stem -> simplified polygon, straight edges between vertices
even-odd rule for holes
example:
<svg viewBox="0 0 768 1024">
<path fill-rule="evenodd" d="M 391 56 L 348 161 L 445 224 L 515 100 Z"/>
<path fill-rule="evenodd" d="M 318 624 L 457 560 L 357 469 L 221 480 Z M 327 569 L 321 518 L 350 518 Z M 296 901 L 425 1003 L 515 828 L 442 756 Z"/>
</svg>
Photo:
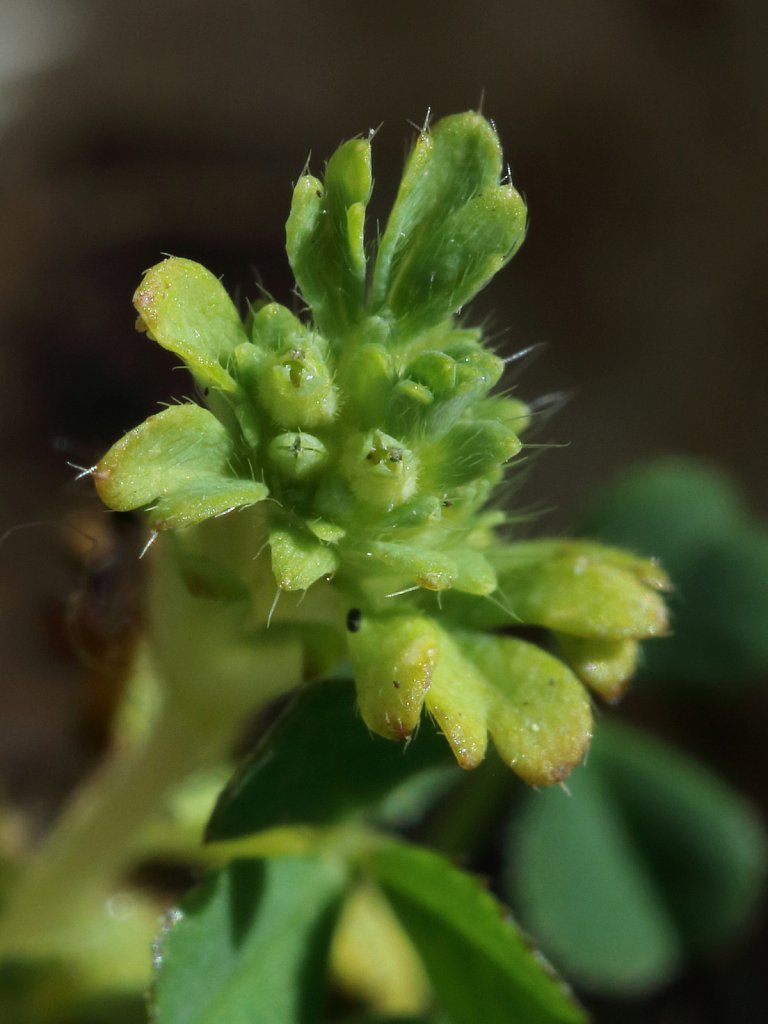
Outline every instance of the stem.
<svg viewBox="0 0 768 1024">
<path fill-rule="evenodd" d="M 140 831 L 176 786 L 190 774 L 221 761 L 230 752 L 245 719 L 300 682 L 303 670 L 301 648 L 294 636 L 243 634 L 241 611 L 227 602 L 196 599 L 186 588 L 170 551 L 154 559 L 149 598 L 152 663 L 163 693 L 163 703 L 143 743 L 115 752 L 90 781 L 83 787 L 9 895 L 0 920 L 0 955 L 71 955 L 83 917 L 99 910 L 112 887 L 139 856 Z"/>
<path fill-rule="evenodd" d="M 201 724 L 167 707 L 157 720 L 143 747 L 116 754 L 80 792 L 20 880 L 5 911 L 0 929 L 0 953 L 48 952 L 51 946 L 60 948 L 64 932 L 75 932 L 81 911 L 102 901 L 109 888 L 132 863 L 138 831 L 159 808 L 171 790 L 190 773 L 215 761 L 225 754 L 233 738 L 228 730 L 212 737 Z"/>
</svg>

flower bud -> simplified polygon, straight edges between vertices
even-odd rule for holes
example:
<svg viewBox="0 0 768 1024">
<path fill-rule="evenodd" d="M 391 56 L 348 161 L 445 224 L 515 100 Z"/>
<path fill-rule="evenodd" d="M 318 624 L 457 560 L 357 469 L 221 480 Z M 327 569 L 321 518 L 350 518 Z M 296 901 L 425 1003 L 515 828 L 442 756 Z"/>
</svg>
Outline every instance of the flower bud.
<svg viewBox="0 0 768 1024">
<path fill-rule="evenodd" d="M 328 453 L 322 441 L 310 434 L 299 432 L 287 432 L 274 437 L 268 447 L 269 456 L 274 465 L 287 477 L 298 480 L 304 479 L 318 472 L 327 463 Z"/>
<path fill-rule="evenodd" d="M 414 454 L 395 438 L 379 430 L 375 430 L 353 436 L 346 447 L 343 462 L 345 474 L 353 490 L 359 499 L 367 504 L 386 509 L 391 509 L 402 504 L 416 493 L 418 478 L 417 460 Z"/>
</svg>

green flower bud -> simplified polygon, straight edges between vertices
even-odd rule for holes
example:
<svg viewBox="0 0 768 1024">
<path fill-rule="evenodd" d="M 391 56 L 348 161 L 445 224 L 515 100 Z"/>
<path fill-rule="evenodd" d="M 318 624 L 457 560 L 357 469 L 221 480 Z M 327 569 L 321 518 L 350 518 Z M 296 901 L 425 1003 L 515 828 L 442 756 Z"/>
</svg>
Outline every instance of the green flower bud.
<svg viewBox="0 0 768 1024">
<path fill-rule="evenodd" d="M 287 476 L 299 480 L 304 479 L 317 473 L 327 463 L 328 453 L 322 441 L 310 434 L 298 432 L 288 432 L 274 437 L 269 445 L 268 453 L 273 464 Z"/>
<path fill-rule="evenodd" d="M 259 387 L 259 396 L 263 405 L 277 424 L 283 427 L 317 427 L 331 422 L 336 414 L 337 404 L 337 392 L 321 345 L 307 335 L 306 339 L 265 360 L 262 365 Z"/>
<path fill-rule="evenodd" d="M 395 438 L 378 430 L 351 437 L 343 455 L 343 465 L 346 477 L 358 498 L 366 504 L 389 510 L 402 504 L 416 494 L 418 482 L 418 463 L 414 453 Z"/>
</svg>

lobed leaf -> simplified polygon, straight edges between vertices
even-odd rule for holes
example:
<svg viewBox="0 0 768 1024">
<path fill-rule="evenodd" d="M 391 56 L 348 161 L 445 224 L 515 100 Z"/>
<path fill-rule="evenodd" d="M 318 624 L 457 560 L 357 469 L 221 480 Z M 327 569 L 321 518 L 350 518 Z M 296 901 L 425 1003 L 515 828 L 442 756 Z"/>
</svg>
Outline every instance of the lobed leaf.
<svg viewBox="0 0 768 1024">
<path fill-rule="evenodd" d="M 95 485 L 103 502 L 115 511 L 127 511 L 156 503 L 150 515 L 150 523 L 155 530 L 183 527 L 238 508 L 256 504 L 268 495 L 265 484 L 237 476 L 232 469 L 235 452 L 234 443 L 226 429 L 210 412 L 194 404 L 171 407 L 149 418 L 118 441 L 99 462 L 93 474 Z"/>
<path fill-rule="evenodd" d="M 525 207 L 518 193 L 510 186 L 499 186 L 502 156 L 498 138 L 492 126 L 480 114 L 469 112 L 441 119 L 431 131 L 422 131 L 409 157 L 397 197 L 379 246 L 373 277 L 371 307 L 374 313 L 386 311 L 400 321 L 399 328 L 402 332 L 428 328 L 453 313 L 483 287 L 494 273 L 514 254 L 525 234 Z"/>
<path fill-rule="evenodd" d="M 176 257 L 170 257 L 146 272 L 134 296 L 134 304 L 139 314 L 139 323 L 157 343 L 181 357 L 201 385 L 232 391 L 236 384 L 228 372 L 229 361 L 236 347 L 248 339 L 239 314 L 220 281 L 209 271 L 193 261 Z"/>
<path fill-rule="evenodd" d="M 442 729 L 462 767 L 473 767 L 483 759 L 488 732 L 502 759 L 527 782 L 533 785 L 550 785 L 563 779 L 584 758 L 591 739 L 592 718 L 588 699 L 582 686 L 563 663 L 535 646 L 515 638 L 459 634 L 456 641 L 441 631 L 440 654 L 425 704 Z"/>
<path fill-rule="evenodd" d="M 372 187 L 370 144 L 368 140 L 353 139 L 341 146 L 327 164 L 324 183 L 310 175 L 304 175 L 296 185 L 286 231 L 288 257 L 302 294 L 312 309 L 315 322 L 332 337 L 345 333 L 362 315 L 366 270 L 364 243 L 364 218 Z"/>
</svg>

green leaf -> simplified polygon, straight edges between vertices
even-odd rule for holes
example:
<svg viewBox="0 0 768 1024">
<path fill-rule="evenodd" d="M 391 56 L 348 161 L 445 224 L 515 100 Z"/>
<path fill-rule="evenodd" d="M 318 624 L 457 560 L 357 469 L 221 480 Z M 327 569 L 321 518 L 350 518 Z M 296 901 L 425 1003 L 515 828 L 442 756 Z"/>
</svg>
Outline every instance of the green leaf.
<svg viewBox="0 0 768 1024">
<path fill-rule="evenodd" d="M 344 332 L 361 317 L 366 271 L 364 247 L 364 218 L 372 187 L 370 144 L 368 140 L 354 139 L 342 145 L 328 162 L 324 183 L 310 175 L 301 176 L 295 188 L 286 230 L 288 258 L 303 296 L 311 307 L 316 324 L 331 336 Z"/>
<path fill-rule="evenodd" d="M 267 487 L 262 483 L 235 475 L 232 468 L 235 452 L 233 441 L 224 426 L 206 409 L 191 403 L 171 407 L 149 418 L 118 441 L 99 462 L 92 476 L 100 497 L 113 510 L 128 511 L 155 503 L 150 518 L 151 526 L 158 531 L 197 523 L 240 507 L 256 504 L 268 495 Z"/>
<path fill-rule="evenodd" d="M 178 917 L 158 939 L 155 954 L 156 972 L 151 1015 L 153 1024 L 317 1024 L 321 1021 L 327 957 L 333 924 L 347 880 L 341 867 L 329 860 L 309 857 L 290 857 L 264 860 L 235 860 L 183 899 Z"/>
<path fill-rule="evenodd" d="M 573 635 L 601 639 L 632 639 L 663 635 L 667 629 L 667 615 L 664 600 L 654 591 L 621 568 L 598 558 L 565 548 L 561 553 L 550 556 L 536 565 L 521 566 L 499 575 L 499 587 L 506 605 L 520 621 L 545 627 Z"/>
<path fill-rule="evenodd" d="M 219 798 L 206 833 L 208 841 L 228 840 L 280 825 L 330 825 L 352 815 L 366 813 L 375 815 L 379 804 L 391 815 L 408 817 L 414 802 L 430 795 L 425 790 L 448 782 L 454 775 L 454 765 L 443 739 L 426 724 L 406 748 L 371 735 L 361 722 L 355 720 L 355 691 L 351 682 L 333 680 L 306 689 L 245 761 Z"/>
<path fill-rule="evenodd" d="M 384 892 L 422 958 L 440 1004 L 454 1024 L 508 1024 L 512 1020 L 533 1024 L 586 1021 L 585 1015 L 533 949 L 506 912 L 478 882 L 437 855 L 426 850 L 393 843 L 378 849 L 371 858 L 369 870 Z"/>
<path fill-rule="evenodd" d="M 473 297 L 512 256 L 525 236 L 525 205 L 512 185 L 499 185 L 502 163 L 501 147 L 493 127 L 480 114 L 469 112 L 441 119 L 433 129 L 421 133 L 408 160 L 397 197 L 380 244 L 373 279 L 372 312 L 387 312 L 398 320 L 402 332 L 428 328 L 452 314 Z"/>
<path fill-rule="evenodd" d="M 367 726 L 379 735 L 395 740 L 409 738 L 418 726 L 425 695 L 431 685 L 434 669 L 440 654 L 440 638 L 433 620 L 412 613 L 408 615 L 364 615 L 357 630 L 348 637 L 349 652 L 356 684 L 361 715 Z"/>
<path fill-rule="evenodd" d="M 567 634 L 557 634 L 556 639 L 559 650 L 564 659 L 583 683 L 609 703 L 614 703 L 622 697 L 636 668 L 640 650 L 638 640 L 604 640 L 572 636 Z"/>
<path fill-rule="evenodd" d="M 759 678 L 768 666 L 768 529 L 752 521 L 738 492 L 723 474 L 692 461 L 667 460 L 638 467 L 618 477 L 593 503 L 586 517 L 587 530 L 602 538 L 661 558 L 676 586 L 670 602 L 673 619 L 673 637 L 664 643 L 648 647 L 641 673 L 648 678 L 724 685 L 730 693 L 734 682 Z"/>
<path fill-rule="evenodd" d="M 583 687 L 564 664 L 536 646 L 515 638 L 462 634 L 452 637 L 441 630 L 439 656 L 425 704 L 440 726 L 461 766 L 473 768 L 484 758 L 488 732 L 501 757 L 515 772 L 531 785 L 550 785 L 561 780 L 584 758 L 591 739 L 592 718 L 588 699 Z"/>
<path fill-rule="evenodd" d="M 570 975 L 589 988 L 630 993 L 651 990 L 664 984 L 680 967 L 687 948 L 703 948 L 733 936 L 749 914 L 764 870 L 765 846 L 762 830 L 749 807 L 702 767 L 664 745 L 632 731 L 603 723 L 597 734 L 588 766 L 569 781 L 572 796 L 558 790 L 529 796 L 511 839 L 509 885 L 523 922 L 540 941 L 545 951 Z"/>
<path fill-rule="evenodd" d="M 138 326 L 146 328 L 150 336 L 163 347 L 179 355 L 188 366 L 200 384 L 230 391 L 235 390 L 235 382 L 226 369 L 235 347 L 248 339 L 239 314 L 221 283 L 212 273 L 193 261 L 172 256 L 147 271 L 134 296 L 134 304 L 139 314 Z"/>
</svg>

